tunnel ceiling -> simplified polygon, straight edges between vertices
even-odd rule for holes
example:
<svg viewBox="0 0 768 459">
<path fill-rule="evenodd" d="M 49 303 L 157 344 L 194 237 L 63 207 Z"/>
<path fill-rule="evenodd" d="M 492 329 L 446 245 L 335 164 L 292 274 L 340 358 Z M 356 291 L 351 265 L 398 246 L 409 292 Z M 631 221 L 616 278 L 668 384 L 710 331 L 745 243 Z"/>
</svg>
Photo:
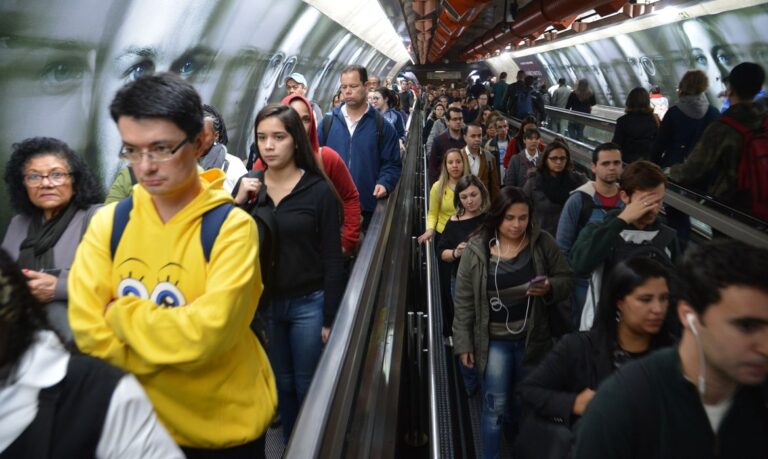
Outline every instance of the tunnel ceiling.
<svg viewBox="0 0 768 459">
<path fill-rule="evenodd" d="M 400 32 L 416 64 L 465 63 L 489 57 L 505 49 L 531 45 L 537 40 L 555 40 L 563 33 L 571 34 L 583 32 L 589 28 L 589 23 L 610 16 L 622 16 L 622 20 L 652 11 L 655 0 L 646 1 L 641 4 L 631 4 L 626 0 L 382 0 L 396 30 Z M 393 6 L 399 3 L 400 11 L 395 15 Z M 504 20 L 513 16 L 514 20 Z"/>
</svg>

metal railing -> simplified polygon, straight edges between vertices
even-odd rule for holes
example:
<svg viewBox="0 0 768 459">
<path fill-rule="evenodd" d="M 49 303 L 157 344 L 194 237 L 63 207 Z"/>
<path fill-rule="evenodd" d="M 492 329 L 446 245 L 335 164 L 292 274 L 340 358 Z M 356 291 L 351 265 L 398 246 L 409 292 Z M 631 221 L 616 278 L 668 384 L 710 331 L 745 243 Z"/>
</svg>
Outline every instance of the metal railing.
<svg viewBox="0 0 768 459">
<path fill-rule="evenodd" d="M 730 237 L 758 247 L 768 248 L 768 223 L 758 220 L 751 216 L 730 208 L 715 200 L 696 191 L 671 183 L 664 198 L 664 204 L 680 211 L 710 228 L 718 231 Z M 547 144 L 557 137 L 564 137 L 569 146 L 574 163 L 583 170 L 590 171 L 591 157 L 594 146 L 581 140 L 572 139 L 545 128 L 539 128 L 543 139 Z M 584 125 L 612 132 L 615 127 L 615 121 L 582 113 L 547 106 L 547 112 L 555 114 L 571 121 L 579 122 Z M 509 118 L 510 125 L 520 128 L 520 120 Z"/>
</svg>

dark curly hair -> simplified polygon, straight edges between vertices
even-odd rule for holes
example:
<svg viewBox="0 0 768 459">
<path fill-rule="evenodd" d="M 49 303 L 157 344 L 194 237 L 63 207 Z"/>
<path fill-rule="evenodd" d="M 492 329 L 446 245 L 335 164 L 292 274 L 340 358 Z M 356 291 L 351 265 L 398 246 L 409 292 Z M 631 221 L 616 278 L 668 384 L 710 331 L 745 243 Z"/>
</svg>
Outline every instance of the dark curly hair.
<svg viewBox="0 0 768 459">
<path fill-rule="evenodd" d="M 32 295 L 27 285 L 25 276 L 21 272 L 18 266 L 4 250 L 0 249 L 0 385 L 5 383 L 34 339 L 35 332 L 42 329 L 50 329 L 43 308 Z"/>
<path fill-rule="evenodd" d="M 13 151 L 7 163 L 4 177 L 11 205 L 16 212 L 25 215 L 35 215 L 41 211 L 30 201 L 24 181 L 24 169 L 27 163 L 33 158 L 42 156 L 53 155 L 63 159 L 68 165 L 72 178 L 73 195 L 72 202 L 78 209 L 84 209 L 92 205 L 103 201 L 103 194 L 101 185 L 92 173 L 83 159 L 78 155 L 64 142 L 56 138 L 44 137 L 33 137 L 12 145 Z"/>
</svg>

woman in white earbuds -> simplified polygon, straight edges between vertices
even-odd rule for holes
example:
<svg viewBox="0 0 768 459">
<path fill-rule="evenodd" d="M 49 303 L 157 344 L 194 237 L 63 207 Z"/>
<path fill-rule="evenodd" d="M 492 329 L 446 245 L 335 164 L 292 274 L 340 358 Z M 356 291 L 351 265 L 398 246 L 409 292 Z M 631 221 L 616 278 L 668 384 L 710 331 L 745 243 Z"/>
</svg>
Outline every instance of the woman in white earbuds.
<svg viewBox="0 0 768 459">
<path fill-rule="evenodd" d="M 456 279 L 455 314 L 453 325 L 454 350 L 464 366 L 477 368 L 483 390 L 481 429 L 484 458 L 498 457 L 502 425 L 506 424 L 514 431 L 518 415 L 513 399 L 514 385 L 523 379 L 526 367 L 534 365 L 544 357 L 552 345 L 549 323 L 550 310 L 567 297 L 571 289 L 571 272 L 553 237 L 532 223 L 532 204 L 520 188 L 505 187 L 501 191 L 478 233 L 470 239 L 461 257 Z"/>
</svg>

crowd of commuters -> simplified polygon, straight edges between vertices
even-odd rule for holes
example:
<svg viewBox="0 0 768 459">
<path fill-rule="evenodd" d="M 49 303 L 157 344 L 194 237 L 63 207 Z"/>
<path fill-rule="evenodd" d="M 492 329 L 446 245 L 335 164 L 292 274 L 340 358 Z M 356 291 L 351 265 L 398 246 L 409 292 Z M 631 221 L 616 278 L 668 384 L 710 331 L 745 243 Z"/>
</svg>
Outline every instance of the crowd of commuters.
<svg viewBox="0 0 768 459">
<path fill-rule="evenodd" d="M 407 80 L 384 81 L 356 65 L 345 66 L 329 113 L 307 98 L 307 79 L 298 72 L 285 77 L 286 98 L 257 112 L 247 163 L 228 150 L 227 124 L 215 107 L 204 105 L 192 85 L 170 74 L 147 75 L 123 86 L 109 108 L 121 140 L 120 158 L 125 161 L 106 197 L 83 159 L 60 140 L 40 136 L 15 143 L 4 176 L 15 214 L 4 236 L 0 261 L 0 427 L 0 458 L 59 452 L 69 457 L 264 457 L 266 431 L 278 416 L 287 443 L 335 320 L 350 266 L 378 201 L 394 193 L 399 180 L 408 119 L 414 106 L 422 109 L 426 120 L 420 128 L 429 164 L 429 212 L 421 243 L 432 240 L 437 255 L 445 338 L 453 346 L 467 395 L 482 394 L 481 432 L 483 457 L 499 457 L 505 435 L 519 457 L 634 457 L 635 452 L 703 456 L 714 447 L 727 456 L 765 457 L 768 425 L 764 389 L 768 366 L 768 286 L 765 282 L 767 252 L 728 240 L 687 248 L 691 222 L 671 209 L 660 215 L 669 179 L 705 189 L 712 197 L 768 220 L 768 167 L 743 161 L 760 155 L 768 114 L 754 101 L 766 75 L 757 64 L 736 65 L 728 79 L 729 108 L 722 116 L 706 101 L 707 75 L 690 70 L 680 82 L 678 104 L 660 111 L 659 92 L 632 89 L 611 142 L 596 146 L 591 159 L 592 181 L 575 171 L 569 144 L 560 138 L 545 145 L 539 127 L 546 119 L 545 105 L 589 113 L 597 101 L 586 80 L 579 80 L 572 91 L 563 78 L 549 91 L 522 70 L 511 85 L 503 72 L 494 84 L 478 80 L 467 88 L 420 87 Z M 584 125 L 570 121 L 567 135 L 584 141 Z M 504 114 L 523 120 L 514 137 Z M 87 423 L 66 422 L 85 415 Z M 665 418 L 664 429 L 650 421 Z"/>
<path fill-rule="evenodd" d="M 767 448 L 763 434 L 768 424 L 764 383 L 768 370 L 768 286 L 760 274 L 767 252 L 730 240 L 690 246 L 688 217 L 663 206 L 668 182 L 707 184 L 711 195 L 759 218 L 767 200 L 760 194 L 768 180 L 757 162 L 744 166 L 745 156 L 761 157 L 766 118 L 765 109 L 752 101 L 764 83 L 764 72 L 754 63 L 736 65 L 728 79 L 729 109 L 722 118 L 706 99 L 707 79 L 703 71 L 689 70 L 680 82 L 678 104 L 665 107 L 657 89 L 634 88 L 627 97 L 625 115 L 617 120 L 613 141 L 595 146 L 591 160 L 592 181 L 574 170 L 568 143 L 558 138 L 545 146 L 539 126 L 544 117 L 530 77 L 520 72 L 515 83 L 507 84 L 505 73 L 487 90 L 493 110 L 481 117 L 471 98 L 457 100 L 450 91 L 437 90 L 431 99 L 434 110 L 423 134 L 434 140 L 427 152 L 431 166 L 447 152 L 463 147 L 471 168 L 454 188 L 455 206 L 443 211 L 445 222 L 435 249 L 440 260 L 453 266 L 441 275 L 444 319 L 452 322 L 452 343 L 467 396 L 480 393 L 482 456 L 500 458 L 504 436 L 514 457 L 658 457 L 674 450 L 677 457 L 709 457 L 707 450 L 734 457 L 762 457 Z M 548 93 L 550 105 L 588 113 L 597 102 L 587 80 L 580 80 L 572 91 L 563 78 Z M 491 199 L 486 213 L 468 212 L 460 203 L 485 187 Z M 502 186 L 496 193 L 483 168 L 482 154 L 493 157 Z M 585 141 L 584 126 L 571 120 L 567 135 Z M 515 136 L 510 136 L 505 114 L 522 120 Z M 446 132 L 431 133 L 446 104 Z M 695 413 L 695 434 L 685 432 L 684 417 Z M 751 189 L 741 186 L 745 166 L 752 172 Z M 670 429 L 656 427 L 663 416 L 670 416 Z M 712 326 L 701 316 L 712 309 Z M 673 438 L 678 431 L 685 440 L 678 445 Z M 727 251 L 740 254 L 726 262 Z M 718 274 L 716 263 L 728 265 Z M 751 307 L 738 302 L 753 299 Z"/>
</svg>

